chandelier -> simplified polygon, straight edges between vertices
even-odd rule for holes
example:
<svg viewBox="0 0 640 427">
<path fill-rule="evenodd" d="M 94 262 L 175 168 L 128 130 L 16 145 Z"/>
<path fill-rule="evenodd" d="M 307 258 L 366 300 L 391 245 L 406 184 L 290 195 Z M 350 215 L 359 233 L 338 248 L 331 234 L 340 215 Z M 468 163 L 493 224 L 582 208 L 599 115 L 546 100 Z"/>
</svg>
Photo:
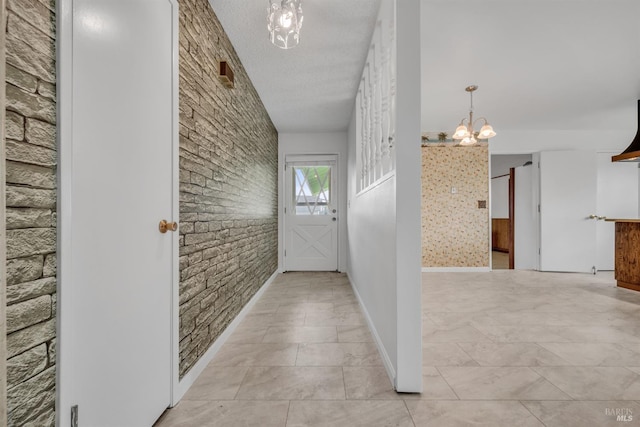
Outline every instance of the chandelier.
<svg viewBox="0 0 640 427">
<path fill-rule="evenodd" d="M 472 145 L 476 143 L 478 139 L 487 139 L 496 135 L 496 133 L 485 118 L 478 118 L 474 123 L 473 116 L 473 92 L 479 88 L 475 85 L 471 85 L 464 89 L 470 94 L 470 103 L 469 118 L 463 118 L 456 129 L 452 138 L 455 140 L 461 140 L 459 145 Z M 484 124 L 479 132 L 474 132 L 473 125 L 480 120 L 484 120 Z"/>
<path fill-rule="evenodd" d="M 289 49 L 299 45 L 299 35 L 303 20 L 301 4 L 301 0 L 269 0 L 268 17 L 267 15 L 269 36 L 271 42 L 276 46 L 283 49 Z"/>
</svg>

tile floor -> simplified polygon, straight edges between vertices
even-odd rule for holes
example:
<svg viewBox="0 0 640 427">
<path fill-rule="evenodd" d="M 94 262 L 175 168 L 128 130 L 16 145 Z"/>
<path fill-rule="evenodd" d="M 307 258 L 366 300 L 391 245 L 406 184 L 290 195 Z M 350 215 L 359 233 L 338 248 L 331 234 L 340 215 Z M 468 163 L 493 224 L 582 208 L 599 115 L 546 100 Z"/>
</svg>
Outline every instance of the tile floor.
<svg viewBox="0 0 640 427">
<path fill-rule="evenodd" d="M 495 271 L 491 273 L 423 273 L 423 370 L 424 392 L 420 395 L 394 393 L 346 276 L 335 273 L 288 273 L 278 277 L 181 401 L 158 421 L 157 427 L 192 426 L 368 426 L 536 426 L 571 427 L 640 425 L 640 293 L 616 288 L 611 272 L 594 275 L 541 273 L 526 271 Z M 616 420 L 616 414 L 626 416 L 626 421 Z"/>
</svg>

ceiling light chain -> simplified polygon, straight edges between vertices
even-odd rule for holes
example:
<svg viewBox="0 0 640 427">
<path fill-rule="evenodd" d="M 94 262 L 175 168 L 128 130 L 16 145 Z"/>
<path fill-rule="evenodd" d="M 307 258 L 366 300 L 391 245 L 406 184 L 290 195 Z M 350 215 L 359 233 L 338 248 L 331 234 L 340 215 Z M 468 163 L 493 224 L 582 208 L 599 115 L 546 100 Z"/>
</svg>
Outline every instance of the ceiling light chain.
<svg viewBox="0 0 640 427">
<path fill-rule="evenodd" d="M 268 22 L 268 28 L 270 41 L 276 46 L 283 49 L 289 49 L 298 45 L 300 40 L 299 35 L 303 20 L 302 5 L 302 0 L 269 0 L 269 5 L 267 18 Z"/>
<path fill-rule="evenodd" d="M 496 133 L 486 119 L 483 117 L 473 120 L 473 92 L 478 89 L 478 85 L 471 85 L 464 89 L 470 94 L 470 101 L 469 118 L 463 118 L 453 134 L 453 139 L 460 140 L 460 145 L 472 145 L 476 143 L 478 139 L 487 139 L 496 135 Z M 480 120 L 484 120 L 484 124 L 479 132 L 474 132 L 473 125 Z M 468 120 L 466 126 L 464 120 Z"/>
</svg>

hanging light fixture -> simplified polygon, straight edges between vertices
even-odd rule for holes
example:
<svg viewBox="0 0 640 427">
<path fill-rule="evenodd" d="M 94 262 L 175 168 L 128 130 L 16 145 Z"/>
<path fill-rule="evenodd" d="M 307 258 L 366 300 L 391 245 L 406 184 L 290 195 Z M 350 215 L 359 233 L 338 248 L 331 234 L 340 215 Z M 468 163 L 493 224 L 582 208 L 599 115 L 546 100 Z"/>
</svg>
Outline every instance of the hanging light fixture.
<svg viewBox="0 0 640 427">
<path fill-rule="evenodd" d="M 283 49 L 289 49 L 299 45 L 299 35 L 303 20 L 301 0 L 269 0 L 268 17 L 268 28 L 270 41 L 276 46 Z"/>
<path fill-rule="evenodd" d="M 473 92 L 479 88 L 475 85 L 471 85 L 464 89 L 470 94 L 470 103 L 469 118 L 463 118 L 454 133 L 453 138 L 455 140 L 461 140 L 459 145 L 472 145 L 476 143 L 478 139 L 487 139 L 496 135 L 496 133 L 485 118 L 478 118 L 474 123 L 473 116 Z M 473 125 L 480 120 L 484 120 L 484 124 L 479 132 L 474 132 Z"/>
</svg>

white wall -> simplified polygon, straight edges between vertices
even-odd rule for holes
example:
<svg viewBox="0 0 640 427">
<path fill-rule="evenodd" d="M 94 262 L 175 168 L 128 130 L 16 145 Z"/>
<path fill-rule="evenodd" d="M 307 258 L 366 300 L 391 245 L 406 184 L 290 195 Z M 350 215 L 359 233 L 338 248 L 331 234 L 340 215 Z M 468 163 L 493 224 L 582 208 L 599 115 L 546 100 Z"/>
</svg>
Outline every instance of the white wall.
<svg viewBox="0 0 640 427">
<path fill-rule="evenodd" d="M 369 187 L 357 193 L 357 170 L 356 147 L 361 137 L 355 108 L 348 131 L 349 151 L 348 227 L 349 249 L 348 271 L 350 279 L 365 310 L 366 316 L 384 360 L 386 368 L 398 391 L 422 392 L 422 369 L 420 244 L 420 191 L 421 158 L 420 151 L 420 105 L 419 2 L 382 0 L 382 8 L 394 3 L 396 8 L 396 106 L 395 171 L 388 174 Z"/>
<path fill-rule="evenodd" d="M 509 218 L 509 176 L 503 176 L 491 179 L 491 218 Z"/>
<path fill-rule="evenodd" d="M 279 162 L 278 189 L 279 223 L 278 253 L 279 271 L 283 270 L 284 264 L 283 260 L 284 246 L 284 168 L 286 155 L 305 154 L 334 154 L 338 156 L 338 213 L 339 222 L 338 227 L 338 269 L 342 272 L 347 272 L 347 223 L 346 219 L 347 181 L 347 132 L 332 132 L 330 133 L 279 133 Z"/>
<path fill-rule="evenodd" d="M 505 154 L 494 155 L 493 139 L 490 144 L 491 164 L 490 176 L 495 177 L 509 173 L 510 168 L 514 168 L 523 165 L 527 162 L 532 160 L 531 154 L 515 154 L 511 155 Z"/>
</svg>

